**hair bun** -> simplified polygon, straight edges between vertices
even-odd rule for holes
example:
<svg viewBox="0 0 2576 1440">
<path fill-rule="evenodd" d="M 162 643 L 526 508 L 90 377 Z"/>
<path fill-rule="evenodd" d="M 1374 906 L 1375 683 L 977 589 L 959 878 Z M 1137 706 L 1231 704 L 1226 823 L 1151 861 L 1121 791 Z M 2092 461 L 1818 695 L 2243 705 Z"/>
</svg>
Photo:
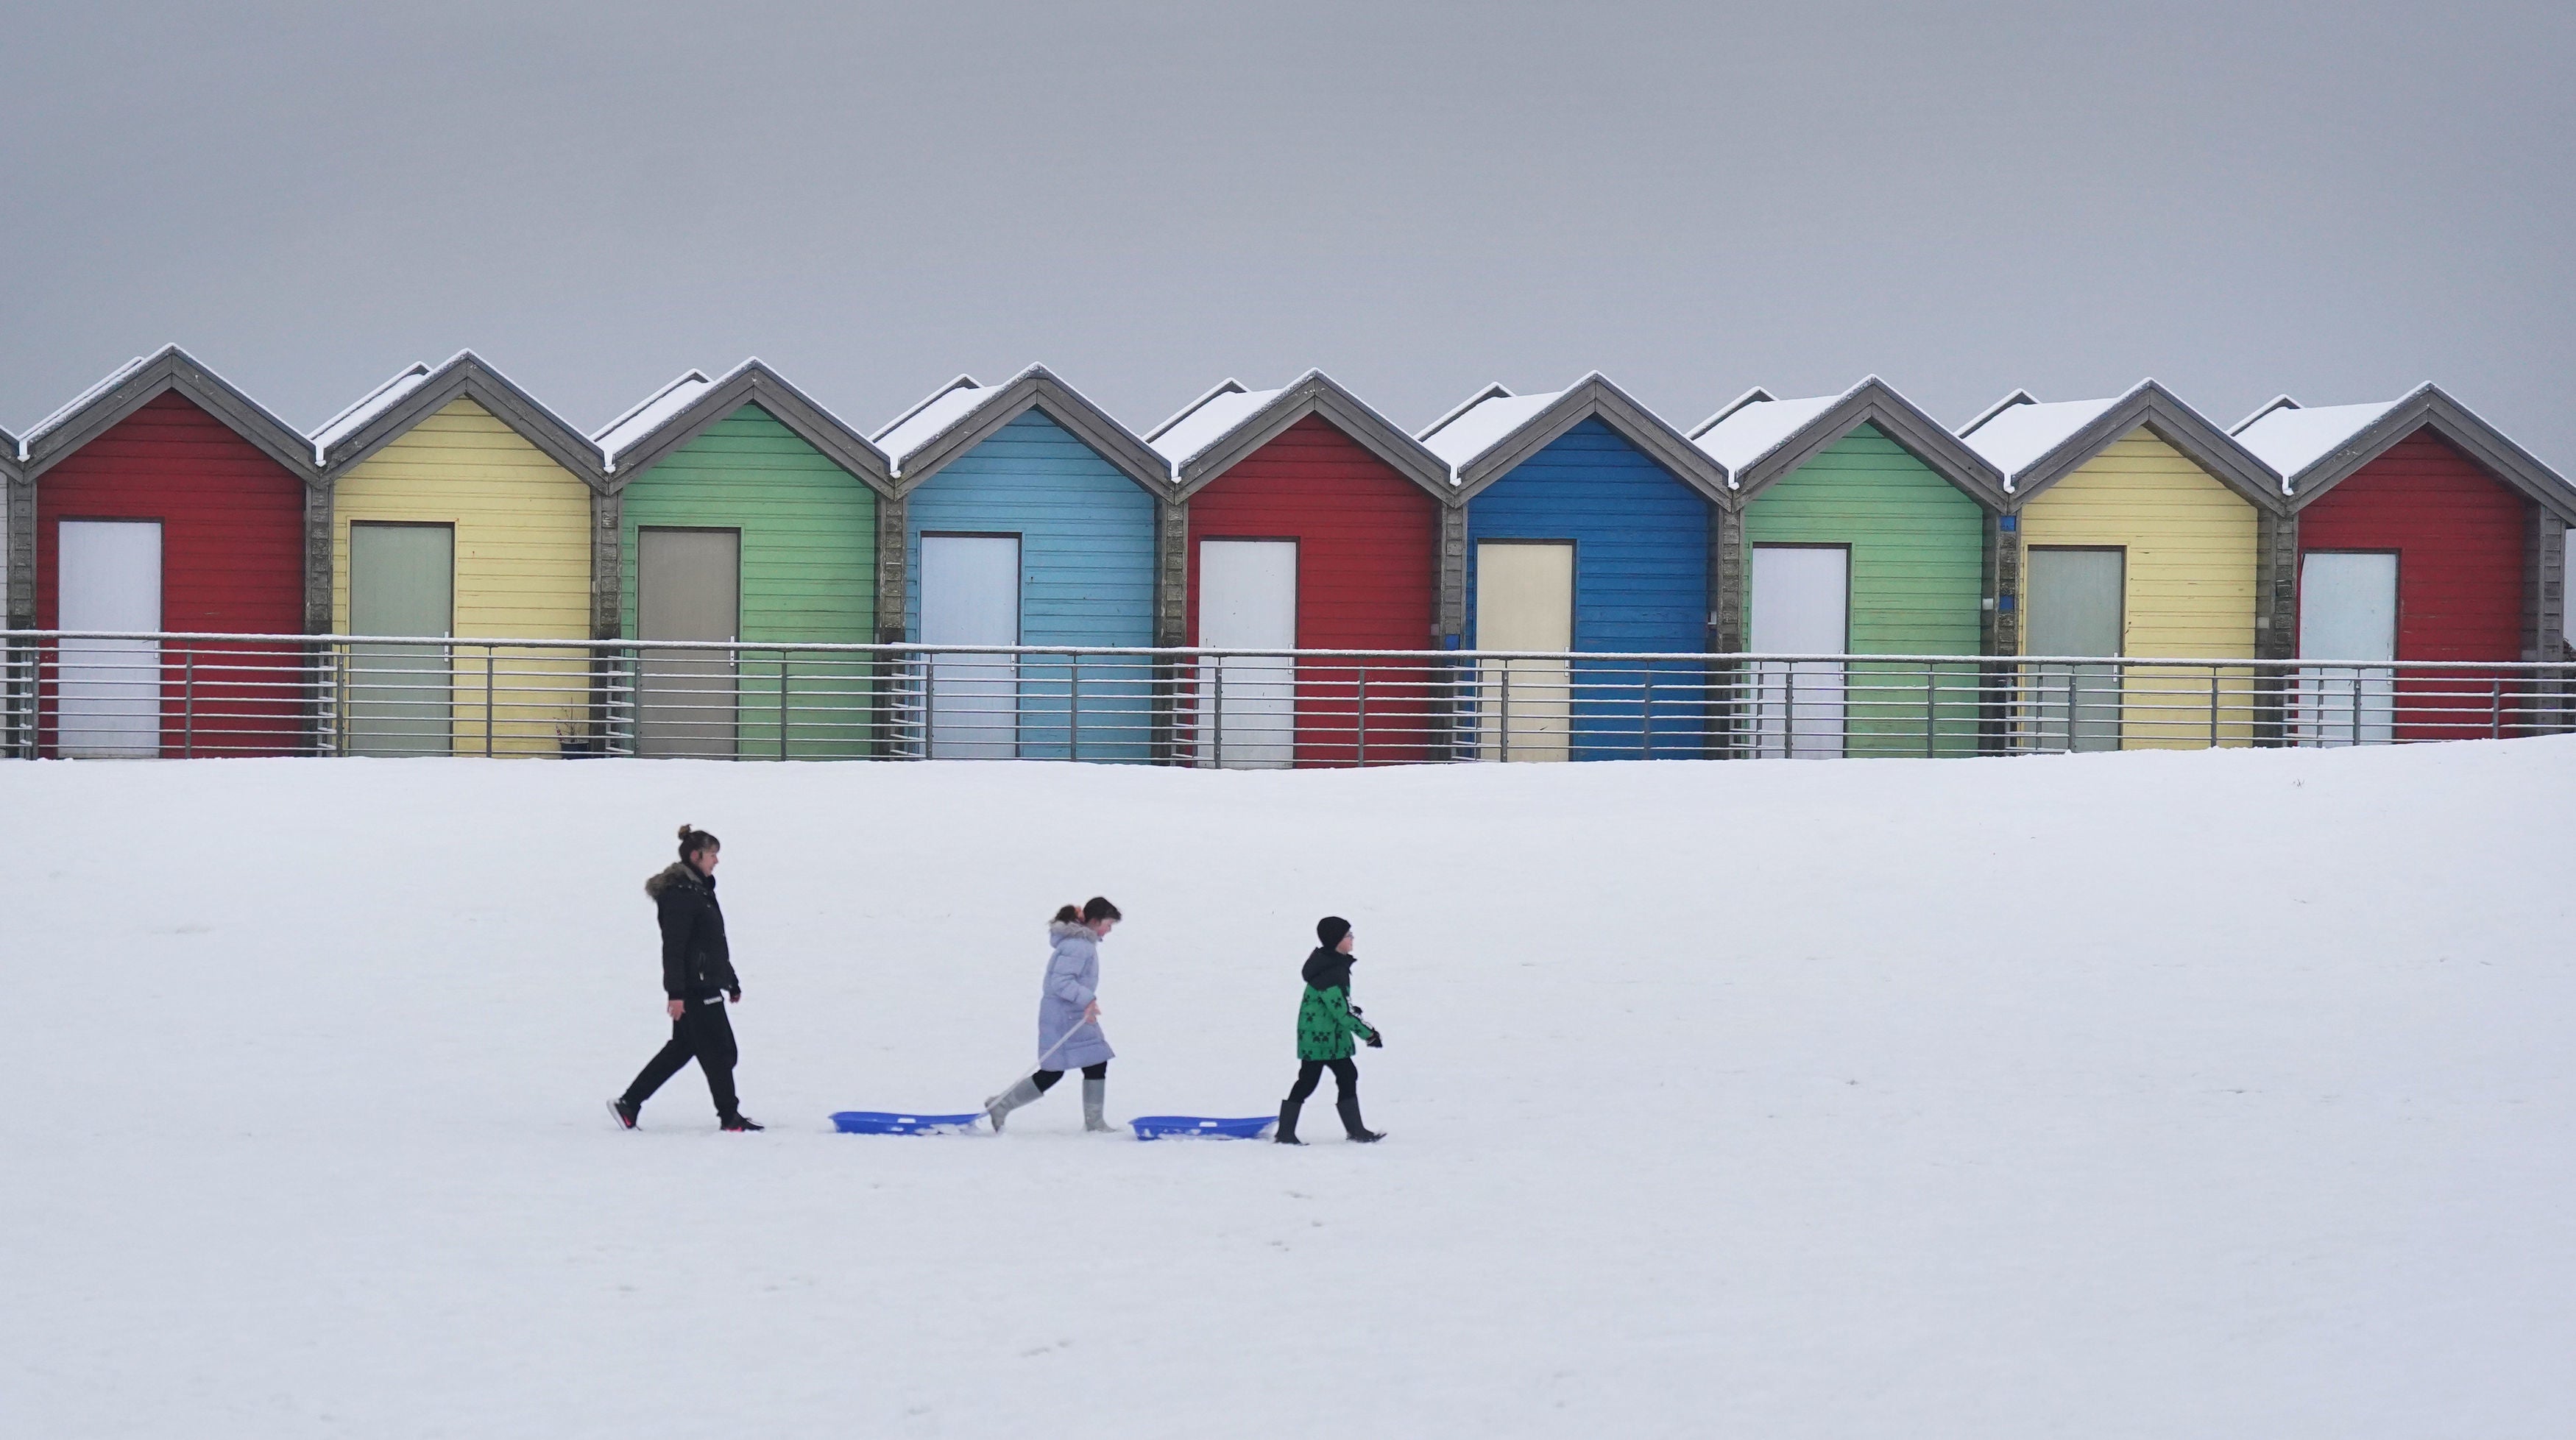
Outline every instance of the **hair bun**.
<svg viewBox="0 0 2576 1440">
<path fill-rule="evenodd" d="M 677 833 L 680 838 L 685 839 L 691 834 L 694 828 L 692 824 L 684 822 L 678 829 Z"/>
</svg>

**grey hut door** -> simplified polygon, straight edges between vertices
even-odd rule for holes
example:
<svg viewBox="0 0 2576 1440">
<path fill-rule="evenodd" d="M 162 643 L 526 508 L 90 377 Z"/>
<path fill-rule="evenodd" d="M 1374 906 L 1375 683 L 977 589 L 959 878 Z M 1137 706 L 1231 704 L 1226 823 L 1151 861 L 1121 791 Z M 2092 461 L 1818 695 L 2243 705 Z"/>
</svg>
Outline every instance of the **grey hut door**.
<svg viewBox="0 0 2576 1440">
<path fill-rule="evenodd" d="M 2396 553 L 2320 552 L 2303 555 L 2299 588 L 2299 656 L 2332 661 L 2394 661 L 2396 644 L 2399 557 Z M 2387 743 L 2393 739 L 2394 669 L 2376 665 L 2303 666 L 2299 672 L 2296 738 L 2302 744 L 2331 745 Z"/>
<path fill-rule="evenodd" d="M 451 525 L 357 522 L 350 529 L 350 628 L 357 635 L 447 638 L 452 636 L 454 533 Z M 371 755 L 447 754 L 451 749 L 451 689 L 448 648 L 439 644 L 389 645 L 352 644 L 345 707 L 350 750 Z"/>
<path fill-rule="evenodd" d="M 739 638 L 740 590 L 740 531 L 732 529 L 644 527 L 637 532 L 637 638 L 644 641 L 732 642 Z M 646 648 L 639 653 L 637 691 L 638 751 L 645 755 L 731 758 L 737 751 L 738 673 L 730 653 Z"/>
<path fill-rule="evenodd" d="M 1020 640 L 1020 538 L 1015 535 L 923 535 L 921 543 L 921 639 L 924 644 L 1015 646 Z M 1017 661 L 1010 655 L 934 655 L 929 682 L 930 754 L 937 759 L 1012 759 L 1018 754 Z"/>
<path fill-rule="evenodd" d="M 1838 655 L 1849 652 L 1849 551 L 1846 546 L 1753 546 L 1751 567 L 1750 644 L 1755 653 Z M 1845 751 L 1847 675 L 1843 661 L 1810 660 L 1755 662 L 1757 754 L 1767 757 L 1833 757 Z"/>
<path fill-rule="evenodd" d="M 150 758 L 158 755 L 161 723 L 160 644 L 148 639 L 63 640 L 57 694 L 58 753 L 67 756 Z M 58 627 L 65 630 L 156 632 L 162 629 L 162 528 L 158 521 L 62 521 L 58 527 Z"/>
<path fill-rule="evenodd" d="M 2123 653 L 2125 551 L 2117 548 L 2033 547 L 2029 554 L 2027 654 L 2050 656 L 2117 656 Z M 2121 675 L 2117 665 L 2054 664 L 2031 667 L 2042 745 L 2048 749 L 2113 750 L 2121 744 Z"/>
</svg>

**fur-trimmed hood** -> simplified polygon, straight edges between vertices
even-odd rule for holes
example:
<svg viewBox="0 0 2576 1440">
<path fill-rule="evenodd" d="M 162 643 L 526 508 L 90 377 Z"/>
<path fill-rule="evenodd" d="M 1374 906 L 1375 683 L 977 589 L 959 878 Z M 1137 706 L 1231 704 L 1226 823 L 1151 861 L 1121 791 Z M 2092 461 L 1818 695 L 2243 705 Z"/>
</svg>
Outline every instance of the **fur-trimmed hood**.
<svg viewBox="0 0 2576 1440">
<path fill-rule="evenodd" d="M 702 876 L 684 861 L 676 861 L 646 880 L 643 887 L 648 898 L 658 901 L 664 891 L 675 885 L 680 885 L 703 889 L 709 888 L 708 877 Z"/>
<path fill-rule="evenodd" d="M 1098 937 L 1087 923 L 1077 922 L 1052 921 L 1049 925 L 1050 940 L 1060 942 L 1071 937 L 1078 935 L 1096 942 Z"/>
</svg>

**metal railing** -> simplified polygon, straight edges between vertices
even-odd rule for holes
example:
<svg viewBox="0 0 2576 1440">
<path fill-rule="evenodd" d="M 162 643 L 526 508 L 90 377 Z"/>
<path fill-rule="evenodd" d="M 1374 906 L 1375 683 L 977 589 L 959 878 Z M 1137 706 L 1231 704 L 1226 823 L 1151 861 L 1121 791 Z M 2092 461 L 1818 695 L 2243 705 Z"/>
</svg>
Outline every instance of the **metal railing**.
<svg viewBox="0 0 2576 1440">
<path fill-rule="evenodd" d="M 2401 663 L 2080 657 L 1570 653 L 853 645 L 25 631 L 0 633 L 0 754 L 19 757 L 186 757 L 272 755 L 664 756 L 739 759 L 1048 759 L 1240 768 L 1627 759 L 1998 755 L 2122 749 L 2360 745 L 2560 733 L 2576 728 L 2576 664 L 2505 662 Z"/>
</svg>

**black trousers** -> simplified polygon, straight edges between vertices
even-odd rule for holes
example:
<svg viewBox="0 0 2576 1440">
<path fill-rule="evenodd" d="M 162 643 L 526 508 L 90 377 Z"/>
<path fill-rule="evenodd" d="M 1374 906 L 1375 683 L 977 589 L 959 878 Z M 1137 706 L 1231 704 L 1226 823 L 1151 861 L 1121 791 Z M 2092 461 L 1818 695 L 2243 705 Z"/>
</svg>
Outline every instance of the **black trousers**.
<svg viewBox="0 0 2576 1440">
<path fill-rule="evenodd" d="M 1335 1078 L 1338 1096 L 1355 1105 L 1358 1085 L 1358 1074 L 1355 1062 L 1349 1058 L 1301 1061 L 1297 1079 L 1287 1098 L 1301 1104 L 1317 1091 L 1323 1071 L 1329 1067 Z"/>
<path fill-rule="evenodd" d="M 697 1060 L 706 1078 L 719 1117 L 728 1119 L 739 1112 L 733 1073 L 739 1054 L 723 1002 L 688 1001 L 680 1018 L 673 1021 L 671 1038 L 645 1065 L 621 1099 L 627 1105 L 640 1106 L 692 1059 Z"/>
<path fill-rule="evenodd" d="M 1064 1071 L 1042 1069 L 1032 1073 L 1030 1078 L 1042 1095 L 1063 1077 Z M 1104 1061 L 1083 1067 L 1082 1072 L 1086 1079 L 1105 1079 L 1109 1063 Z"/>
</svg>

